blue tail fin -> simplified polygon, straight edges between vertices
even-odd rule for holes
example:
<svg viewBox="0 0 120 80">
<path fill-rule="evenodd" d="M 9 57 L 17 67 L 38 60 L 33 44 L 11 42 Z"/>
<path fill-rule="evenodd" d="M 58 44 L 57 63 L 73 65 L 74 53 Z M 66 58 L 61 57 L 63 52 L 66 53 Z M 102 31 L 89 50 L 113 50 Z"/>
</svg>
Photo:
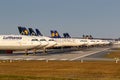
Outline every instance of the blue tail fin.
<svg viewBox="0 0 120 80">
<path fill-rule="evenodd" d="M 39 36 L 43 36 L 43 34 L 38 30 L 40 29 L 35 29 L 36 31 L 36 35 Z"/>
<path fill-rule="evenodd" d="M 61 37 L 57 31 L 58 30 L 53 31 L 55 32 L 55 36 L 58 38 L 62 38 Z"/>
<path fill-rule="evenodd" d="M 58 30 L 51 30 L 51 37 L 54 38 L 61 38 L 61 37 L 57 31 Z"/>
<path fill-rule="evenodd" d="M 32 28 L 28 28 L 28 29 L 30 33 L 30 35 L 36 36 L 36 34 Z"/>
<path fill-rule="evenodd" d="M 22 33 L 22 29 L 21 26 L 18 26 L 19 33 L 21 34 Z"/>
<path fill-rule="evenodd" d="M 68 34 L 70 33 L 63 33 L 64 38 L 70 38 L 72 37 Z"/>
<path fill-rule="evenodd" d="M 19 33 L 22 35 L 29 35 L 29 31 L 24 27 L 18 26 Z"/>
</svg>

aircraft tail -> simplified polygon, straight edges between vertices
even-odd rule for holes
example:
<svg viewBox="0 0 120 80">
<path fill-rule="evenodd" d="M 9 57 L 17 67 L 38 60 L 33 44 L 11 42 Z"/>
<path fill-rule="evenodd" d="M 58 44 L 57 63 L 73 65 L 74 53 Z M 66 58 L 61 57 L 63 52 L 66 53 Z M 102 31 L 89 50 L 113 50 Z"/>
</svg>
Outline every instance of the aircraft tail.
<svg viewBox="0 0 120 80">
<path fill-rule="evenodd" d="M 36 35 L 35 31 L 31 28 L 28 28 L 28 29 L 30 33 L 30 35 L 36 36 Z"/>
<path fill-rule="evenodd" d="M 38 30 L 40 29 L 36 29 L 35 28 L 37 37 L 39 34 L 39 36 L 43 36 L 43 34 Z"/>
<path fill-rule="evenodd" d="M 18 26 L 19 33 L 22 35 L 29 35 L 29 31 L 24 27 Z"/>
<path fill-rule="evenodd" d="M 64 38 L 70 38 L 72 37 L 68 34 L 70 33 L 63 33 Z"/>
<path fill-rule="evenodd" d="M 53 30 L 49 31 L 51 32 L 51 37 L 54 38 L 61 38 L 61 37 L 57 31 L 58 30 Z"/>
<path fill-rule="evenodd" d="M 53 30 L 51 30 L 50 33 L 51 33 L 51 37 L 54 38 L 55 38 L 55 34 Z"/>
</svg>

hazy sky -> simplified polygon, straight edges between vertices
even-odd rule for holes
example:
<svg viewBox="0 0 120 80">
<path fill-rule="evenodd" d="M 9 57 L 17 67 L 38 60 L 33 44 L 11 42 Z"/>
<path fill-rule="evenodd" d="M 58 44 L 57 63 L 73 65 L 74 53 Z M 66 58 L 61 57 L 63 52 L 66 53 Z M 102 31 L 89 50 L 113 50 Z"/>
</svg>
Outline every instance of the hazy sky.
<svg viewBox="0 0 120 80">
<path fill-rule="evenodd" d="M 120 0 L 0 0 L 0 34 L 19 34 L 18 31 L 17 26 L 24 26 L 28 28 L 28 27 L 32 27 L 33 29 L 38 28 L 44 35 L 49 36 L 50 34 L 50 30 L 58 30 L 61 35 L 65 32 L 69 32 L 71 36 L 81 37 L 84 34 L 90 34 L 94 36 L 95 37 L 99 37 L 116 38 L 120 37 Z"/>
</svg>

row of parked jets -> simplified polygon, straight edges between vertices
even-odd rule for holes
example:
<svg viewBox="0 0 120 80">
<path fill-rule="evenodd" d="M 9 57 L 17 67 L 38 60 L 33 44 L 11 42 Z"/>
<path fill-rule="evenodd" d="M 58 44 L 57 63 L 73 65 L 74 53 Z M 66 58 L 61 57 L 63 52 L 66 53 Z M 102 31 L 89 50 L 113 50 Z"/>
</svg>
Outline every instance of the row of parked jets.
<svg viewBox="0 0 120 80">
<path fill-rule="evenodd" d="M 25 27 L 18 26 L 18 28 L 20 35 L 0 35 L 0 50 L 3 50 L 7 52 L 11 52 L 19 50 L 24 50 L 26 55 L 28 55 L 28 51 L 31 50 L 33 50 L 33 53 L 36 53 L 37 50 L 42 49 L 45 54 L 46 50 L 46 49 L 53 48 L 57 48 L 72 47 L 79 47 L 77 48 L 85 46 L 87 47 L 101 45 L 109 45 L 110 43 L 111 42 L 107 40 L 97 39 L 85 39 L 77 38 L 73 38 L 67 33 L 63 33 L 64 38 L 63 36 L 62 38 L 56 30 L 51 30 L 51 37 L 43 36 L 39 30 L 40 29 L 35 29 L 35 32 L 32 28 L 28 28 L 28 29 Z"/>
</svg>

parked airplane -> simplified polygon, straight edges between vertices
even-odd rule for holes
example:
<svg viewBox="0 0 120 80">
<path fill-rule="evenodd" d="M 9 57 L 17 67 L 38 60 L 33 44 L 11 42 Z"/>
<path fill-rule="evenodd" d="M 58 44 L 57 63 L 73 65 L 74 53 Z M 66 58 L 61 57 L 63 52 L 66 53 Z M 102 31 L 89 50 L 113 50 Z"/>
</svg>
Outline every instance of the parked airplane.
<svg viewBox="0 0 120 80">
<path fill-rule="evenodd" d="M 57 43 L 58 44 L 54 46 L 57 47 L 77 47 L 85 45 L 87 41 L 86 39 L 83 39 L 71 38 L 69 34 L 67 33 L 68 34 L 64 33 L 63 35 L 65 36 L 63 37 L 62 38 L 56 30 L 51 30 L 51 36 Z"/>
<path fill-rule="evenodd" d="M 27 53 L 28 55 L 27 51 L 28 53 L 28 50 L 36 50 L 34 49 L 42 44 L 38 41 L 39 40 L 33 37 L 21 35 L 0 35 L 0 50 L 5 50 L 5 51 L 9 50 L 12 51 L 21 50 L 25 50 L 26 55 Z"/>
<path fill-rule="evenodd" d="M 89 42 L 88 44 L 89 40 L 90 39 L 84 39 L 78 38 L 74 38 L 69 35 L 69 33 L 63 33 L 64 38 L 71 38 L 75 39 L 79 41 L 79 47 L 88 46 Z"/>
<path fill-rule="evenodd" d="M 47 48 L 51 48 L 57 44 L 54 40 L 54 39 L 51 38 L 46 36 L 43 36 L 39 30 L 40 29 L 34 29 L 36 30 L 36 34 L 32 28 L 28 28 L 31 35 L 33 32 L 36 36 L 45 38 L 48 43 L 49 44 L 44 47 Z"/>
<path fill-rule="evenodd" d="M 89 40 L 89 39 L 75 38 L 77 37 L 73 38 L 76 39 L 80 41 L 80 47 L 88 46 L 89 42 L 88 44 Z M 70 33 L 63 33 L 64 38 L 70 38 L 72 37 L 68 34 Z"/>
<path fill-rule="evenodd" d="M 23 33 L 22 35 L 30 35 L 30 36 L 33 36 L 39 40 L 40 40 L 41 43 L 41 46 L 36 49 L 43 49 L 44 50 L 44 53 L 46 51 L 47 48 L 50 48 L 53 47 L 54 45 L 56 45 L 56 42 L 51 38 L 44 36 L 41 33 L 38 29 L 36 29 L 36 34 L 32 28 L 28 28 L 29 29 L 29 31 L 25 27 L 22 27 L 20 26 L 18 27 L 20 33 Z M 26 32 L 23 31 L 28 31 L 28 32 L 27 32 L 28 34 L 26 34 Z M 24 32 L 24 33 L 23 32 Z M 41 39 L 42 38 L 42 39 Z"/>
<path fill-rule="evenodd" d="M 30 37 L 34 37 L 38 39 L 41 43 L 41 45 L 37 48 L 41 48 L 46 46 L 47 44 L 48 46 L 48 43 L 45 38 L 41 37 L 36 37 L 36 34 L 32 32 L 30 32 L 24 27 L 18 26 L 19 33 L 22 35 L 30 35 L 28 36 L 33 35 L 35 35 Z"/>
<path fill-rule="evenodd" d="M 106 45 L 110 44 L 110 42 L 106 40 L 99 39 L 95 39 L 91 38 L 90 39 L 88 38 L 86 39 L 80 39 L 80 42 L 83 42 L 83 45 L 88 47 L 91 46 L 97 46 Z M 63 36 L 67 38 L 71 38 L 72 37 L 68 34 L 70 33 L 63 33 Z M 79 38 L 78 37 L 78 39 L 79 39 Z"/>
</svg>

